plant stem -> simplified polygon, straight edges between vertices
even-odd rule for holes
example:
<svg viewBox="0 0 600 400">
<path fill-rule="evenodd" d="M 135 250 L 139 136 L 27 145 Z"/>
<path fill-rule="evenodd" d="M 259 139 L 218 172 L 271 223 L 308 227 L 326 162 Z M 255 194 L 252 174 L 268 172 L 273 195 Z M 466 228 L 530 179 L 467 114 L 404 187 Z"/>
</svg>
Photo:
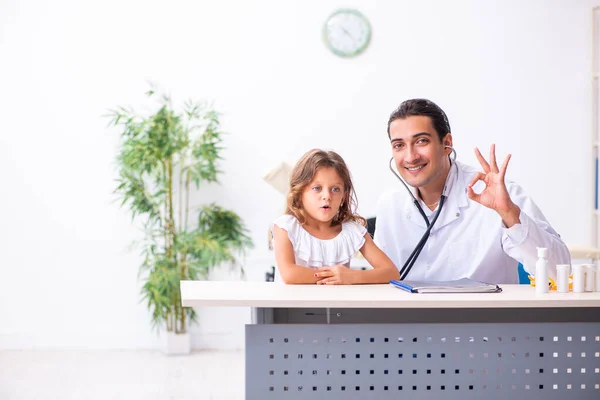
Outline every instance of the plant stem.
<svg viewBox="0 0 600 400">
<path fill-rule="evenodd" d="M 168 224 L 167 229 L 169 230 L 171 241 L 169 251 L 169 256 L 173 257 L 173 260 L 176 264 L 177 260 L 176 255 L 173 251 L 173 247 L 176 241 L 176 234 L 174 220 L 173 190 L 173 162 L 171 158 L 167 162 L 168 170 L 168 178 L 167 182 L 168 192 Z"/>
<path fill-rule="evenodd" d="M 184 230 L 183 211 L 183 177 L 184 173 L 185 157 L 182 156 L 179 163 L 179 184 L 178 188 L 179 218 L 179 227 L 178 232 L 180 233 Z"/>
<path fill-rule="evenodd" d="M 190 183 L 191 180 L 189 171 L 190 170 L 186 171 L 186 175 L 185 196 L 186 201 L 185 208 L 185 225 L 185 229 L 187 232 L 188 222 L 189 211 Z"/>
<path fill-rule="evenodd" d="M 186 320 L 185 311 L 181 305 L 181 297 L 179 291 L 176 294 L 176 303 L 180 317 L 180 322 L 179 333 L 186 333 L 186 325 L 185 327 Z"/>
<path fill-rule="evenodd" d="M 185 193 L 185 206 L 184 229 L 187 231 L 189 215 L 189 208 L 190 186 L 190 182 L 191 180 L 189 171 L 186 172 Z M 183 253 L 181 259 L 181 279 L 186 279 L 187 275 L 187 253 Z M 186 323 L 186 317 L 185 312 L 186 311 L 182 310 L 181 317 L 181 325 L 184 332 L 188 331 L 187 330 Z"/>
<path fill-rule="evenodd" d="M 184 192 L 183 187 L 185 159 L 185 155 L 181 155 L 179 162 L 179 169 L 178 173 L 179 177 L 179 184 L 177 193 L 179 206 L 179 227 L 177 231 L 180 235 L 185 229 L 185 222 L 183 219 L 184 212 L 183 208 L 183 204 Z M 186 276 L 185 271 L 186 245 L 182 247 L 180 247 L 179 254 L 180 276 L 180 280 L 185 280 Z M 184 333 L 185 331 L 185 310 L 181 309 L 181 316 L 180 327 Z"/>
<path fill-rule="evenodd" d="M 162 227 L 165 228 L 168 226 L 168 196 L 169 195 L 165 194 L 164 209 L 164 215 L 161 219 Z M 169 243 L 168 230 L 164 228 L 164 244 L 165 254 L 167 254 L 169 250 Z M 168 168 L 166 160 L 163 164 L 163 182 L 167 181 L 167 172 Z"/>
<path fill-rule="evenodd" d="M 172 157 L 167 160 L 167 188 L 168 218 L 167 229 L 169 233 L 170 241 L 167 253 L 167 257 L 172 259 L 174 269 L 177 265 L 177 252 L 174 248 L 176 241 L 177 235 L 175 230 L 174 217 L 173 188 L 173 161 Z M 180 308 L 177 303 L 177 295 L 178 289 L 177 287 L 173 294 L 173 309 L 174 327 L 175 333 L 180 333 L 177 324 L 179 318 L 179 314 Z"/>
</svg>

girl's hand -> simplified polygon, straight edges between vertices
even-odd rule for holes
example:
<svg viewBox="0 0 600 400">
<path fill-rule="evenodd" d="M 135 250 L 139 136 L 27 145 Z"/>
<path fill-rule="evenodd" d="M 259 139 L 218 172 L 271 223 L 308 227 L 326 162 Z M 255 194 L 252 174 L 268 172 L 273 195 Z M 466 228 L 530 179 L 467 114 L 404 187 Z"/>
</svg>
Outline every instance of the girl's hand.
<svg viewBox="0 0 600 400">
<path fill-rule="evenodd" d="M 329 285 L 354 284 L 355 282 L 356 272 L 347 267 L 343 265 L 334 265 L 336 266 L 323 267 L 318 269 L 314 276 L 320 279 L 315 284 L 322 285 L 326 284 Z"/>
</svg>

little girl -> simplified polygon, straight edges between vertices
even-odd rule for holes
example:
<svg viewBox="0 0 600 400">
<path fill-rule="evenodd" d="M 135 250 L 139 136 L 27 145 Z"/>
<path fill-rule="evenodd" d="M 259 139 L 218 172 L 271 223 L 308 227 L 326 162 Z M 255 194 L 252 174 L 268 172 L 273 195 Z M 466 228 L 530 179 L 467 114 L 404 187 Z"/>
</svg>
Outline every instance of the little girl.
<svg viewBox="0 0 600 400">
<path fill-rule="evenodd" d="M 393 279 L 399 279 L 398 269 L 393 263 L 375 244 L 365 228 L 365 219 L 355 214 L 356 198 L 349 171 L 343 159 L 335 152 L 316 149 L 308 152 L 299 160 L 292 172 L 290 179 L 290 187 L 285 214 L 274 221 L 272 228 L 276 261 L 278 268 L 275 280 L 291 284 L 348 284 L 387 283 Z M 358 250 L 373 267 L 373 270 L 351 270 L 349 266 L 351 258 Z"/>
</svg>

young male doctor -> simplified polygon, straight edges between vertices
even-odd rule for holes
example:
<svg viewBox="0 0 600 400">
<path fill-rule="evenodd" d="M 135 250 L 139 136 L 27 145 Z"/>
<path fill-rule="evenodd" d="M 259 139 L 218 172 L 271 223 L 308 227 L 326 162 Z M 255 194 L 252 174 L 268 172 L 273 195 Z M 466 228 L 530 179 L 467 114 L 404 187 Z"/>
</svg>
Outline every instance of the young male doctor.
<svg viewBox="0 0 600 400">
<path fill-rule="evenodd" d="M 484 172 L 456 161 L 449 121 L 443 110 L 434 103 L 425 99 L 412 99 L 403 102 L 391 115 L 388 122 L 388 131 L 395 167 L 403 184 L 397 191 L 385 193 L 379 200 L 376 218 L 375 241 L 400 269 L 401 279 L 438 281 L 459 279 L 465 277 L 489 283 L 518 283 L 518 262 L 522 263 L 529 272 L 533 273 L 537 255 L 537 247 L 547 247 L 550 275 L 555 264 L 570 264 L 570 255 L 567 247 L 536 205 L 516 183 L 504 181 L 510 155 L 497 167 L 494 144 L 490 150 L 489 163 L 476 148 L 475 153 Z"/>
</svg>

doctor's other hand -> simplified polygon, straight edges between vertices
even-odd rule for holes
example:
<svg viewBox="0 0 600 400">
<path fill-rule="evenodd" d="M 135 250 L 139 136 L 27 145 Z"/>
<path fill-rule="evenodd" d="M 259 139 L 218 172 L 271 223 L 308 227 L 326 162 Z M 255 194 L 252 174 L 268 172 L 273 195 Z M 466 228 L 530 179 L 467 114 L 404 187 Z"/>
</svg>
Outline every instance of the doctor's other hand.
<svg viewBox="0 0 600 400">
<path fill-rule="evenodd" d="M 519 218 L 520 210 L 511 200 L 505 183 L 505 175 L 511 155 L 507 155 L 500 168 L 497 166 L 495 151 L 495 144 L 492 144 L 490 150 L 490 162 L 488 163 L 477 148 L 475 148 L 475 154 L 483 169 L 484 173 L 477 173 L 470 182 L 467 188 L 467 194 L 470 199 L 496 211 L 501 217 L 505 225 L 509 228 L 515 224 L 520 222 Z M 473 187 L 480 180 L 484 182 L 486 186 L 482 192 L 478 194 L 474 192 Z"/>
<path fill-rule="evenodd" d="M 319 285 L 325 284 L 329 285 L 350 284 L 355 284 L 355 276 L 356 272 L 347 267 L 343 265 L 334 265 L 336 266 L 323 267 L 319 268 L 315 274 L 315 277 L 322 278 L 315 283 Z"/>
</svg>

